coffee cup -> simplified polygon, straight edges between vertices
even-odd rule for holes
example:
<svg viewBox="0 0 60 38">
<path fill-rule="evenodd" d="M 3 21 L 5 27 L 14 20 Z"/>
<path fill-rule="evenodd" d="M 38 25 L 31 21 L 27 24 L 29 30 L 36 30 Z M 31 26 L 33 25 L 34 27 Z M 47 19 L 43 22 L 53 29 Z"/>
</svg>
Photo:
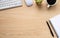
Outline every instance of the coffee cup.
<svg viewBox="0 0 60 38">
<path fill-rule="evenodd" d="M 56 3 L 57 0 L 47 0 L 47 4 L 49 4 L 47 6 L 48 8 L 57 4 Z"/>
</svg>

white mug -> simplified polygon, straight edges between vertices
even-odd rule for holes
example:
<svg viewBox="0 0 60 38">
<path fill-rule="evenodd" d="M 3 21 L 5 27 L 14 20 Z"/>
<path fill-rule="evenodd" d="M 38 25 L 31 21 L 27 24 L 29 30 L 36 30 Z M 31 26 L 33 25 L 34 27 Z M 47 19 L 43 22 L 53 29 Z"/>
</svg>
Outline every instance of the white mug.
<svg viewBox="0 0 60 38">
<path fill-rule="evenodd" d="M 52 0 L 47 0 L 47 3 L 48 4 L 47 7 L 49 8 L 49 7 L 51 7 L 51 6 L 55 6 L 57 2 L 57 0 L 53 0 L 53 1 Z M 50 1 L 48 2 L 48 1 Z M 52 2 L 51 2 L 52 1 Z M 50 2 L 50 3 L 49 3 Z"/>
</svg>

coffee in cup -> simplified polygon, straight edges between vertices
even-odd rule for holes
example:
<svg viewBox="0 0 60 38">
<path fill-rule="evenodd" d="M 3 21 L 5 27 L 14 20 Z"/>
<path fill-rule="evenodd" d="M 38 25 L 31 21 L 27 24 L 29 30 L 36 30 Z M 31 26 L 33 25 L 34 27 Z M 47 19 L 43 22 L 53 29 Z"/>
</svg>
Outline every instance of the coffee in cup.
<svg viewBox="0 0 60 38">
<path fill-rule="evenodd" d="M 57 0 L 47 0 L 48 6 L 47 5 L 48 8 L 55 5 Z"/>
</svg>

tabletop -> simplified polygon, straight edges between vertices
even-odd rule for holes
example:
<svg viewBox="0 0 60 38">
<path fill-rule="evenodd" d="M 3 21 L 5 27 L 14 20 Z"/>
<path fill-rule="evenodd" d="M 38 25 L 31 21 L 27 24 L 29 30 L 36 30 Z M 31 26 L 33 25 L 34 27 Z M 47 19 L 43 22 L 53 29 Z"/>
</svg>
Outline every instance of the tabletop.
<svg viewBox="0 0 60 38">
<path fill-rule="evenodd" d="M 22 0 L 23 2 L 23 6 L 22 7 L 18 7 L 10 9 L 8 9 L 0 11 L 0 38 L 53 38 L 47 25 L 46 22 L 48 19 L 56 15 L 60 14 L 60 1 L 59 3 L 60 0 L 58 0 L 58 4 L 57 2 L 56 6 L 54 6 L 48 9 L 47 7 L 46 0 L 44 0 L 41 6 L 40 7 L 36 5 L 35 1 L 33 0 L 34 2 L 33 6 L 29 7 L 26 6 L 24 0 Z"/>
</svg>

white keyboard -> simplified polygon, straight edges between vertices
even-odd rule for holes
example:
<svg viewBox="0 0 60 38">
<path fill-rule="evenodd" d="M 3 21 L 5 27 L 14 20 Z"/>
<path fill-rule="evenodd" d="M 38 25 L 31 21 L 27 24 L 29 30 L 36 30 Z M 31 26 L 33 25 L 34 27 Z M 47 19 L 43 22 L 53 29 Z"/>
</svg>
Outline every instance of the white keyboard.
<svg viewBox="0 0 60 38">
<path fill-rule="evenodd" d="M 21 0 L 0 0 L 0 10 L 3 9 L 14 7 L 18 6 L 22 6 L 22 4 Z"/>
</svg>

